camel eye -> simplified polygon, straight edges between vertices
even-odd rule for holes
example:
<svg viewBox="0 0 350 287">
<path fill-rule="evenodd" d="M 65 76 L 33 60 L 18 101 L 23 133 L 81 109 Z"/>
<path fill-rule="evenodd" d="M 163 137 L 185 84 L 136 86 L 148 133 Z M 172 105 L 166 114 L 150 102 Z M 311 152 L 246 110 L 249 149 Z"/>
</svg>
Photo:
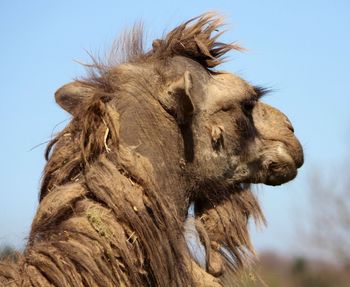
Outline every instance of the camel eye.
<svg viewBox="0 0 350 287">
<path fill-rule="evenodd" d="M 242 109 L 244 113 L 248 116 L 251 116 L 253 109 L 256 103 L 256 101 L 252 100 L 247 100 L 242 103 Z"/>
<path fill-rule="evenodd" d="M 234 104 L 232 103 L 226 103 L 222 105 L 221 110 L 224 111 L 228 111 L 234 108 Z"/>
</svg>

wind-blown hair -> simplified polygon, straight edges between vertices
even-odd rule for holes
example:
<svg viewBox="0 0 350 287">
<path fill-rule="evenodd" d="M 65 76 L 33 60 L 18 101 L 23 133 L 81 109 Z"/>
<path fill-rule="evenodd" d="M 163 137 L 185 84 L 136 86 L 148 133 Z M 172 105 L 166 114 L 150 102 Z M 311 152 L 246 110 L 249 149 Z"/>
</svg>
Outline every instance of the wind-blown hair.
<svg viewBox="0 0 350 287">
<path fill-rule="evenodd" d="M 208 13 L 192 19 L 177 27 L 169 33 L 167 35 L 164 40 L 155 40 L 153 43 L 153 53 L 158 57 L 163 58 L 172 57 L 176 55 L 187 57 L 199 63 L 207 69 L 212 69 L 219 65 L 223 62 L 225 54 L 231 50 L 242 50 L 241 46 L 234 44 L 229 44 L 217 42 L 218 37 L 224 32 L 218 33 L 213 37 L 212 33 L 219 30 L 223 25 L 223 19 L 211 13 Z"/>
<path fill-rule="evenodd" d="M 193 18 L 178 26 L 165 35 L 164 39 L 157 39 L 153 41 L 151 51 L 144 51 L 144 39 L 143 25 L 140 23 L 135 24 L 130 31 L 125 31 L 118 40 L 115 41 L 106 59 L 99 59 L 91 56 L 93 63 L 86 65 L 89 69 L 89 78 L 84 80 L 103 87 L 106 92 L 111 89 L 109 73 L 112 68 L 123 63 L 150 62 L 157 60 L 166 60 L 175 56 L 181 56 L 189 58 L 199 63 L 210 72 L 214 72 L 214 68 L 224 62 L 226 54 L 232 50 L 239 51 L 244 51 L 242 47 L 234 43 L 227 43 L 217 42 L 218 39 L 225 31 L 218 32 L 224 25 L 223 18 L 214 13 L 205 13 L 203 15 Z M 216 35 L 212 34 L 216 31 Z"/>
</svg>

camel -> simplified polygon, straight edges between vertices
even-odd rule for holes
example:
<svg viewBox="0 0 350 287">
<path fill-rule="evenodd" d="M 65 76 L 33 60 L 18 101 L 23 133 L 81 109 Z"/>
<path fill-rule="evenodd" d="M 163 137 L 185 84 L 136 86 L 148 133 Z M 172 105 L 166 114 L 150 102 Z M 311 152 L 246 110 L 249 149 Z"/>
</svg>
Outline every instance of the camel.
<svg viewBox="0 0 350 287">
<path fill-rule="evenodd" d="M 248 83 L 236 75 L 215 69 L 222 63 L 227 52 L 242 49 L 237 45 L 218 42 L 218 30 L 223 24 L 222 17 L 213 13 L 205 13 L 178 26 L 161 39 L 155 39 L 149 52 L 142 49 L 142 30 L 137 25 L 118 43 L 119 54 L 113 53 L 112 62 L 106 64 L 95 60 L 89 67 L 89 76 L 64 85 L 55 92 L 56 102 L 73 117 L 68 125 L 52 139 L 47 148 L 46 155 L 47 163 L 44 169 L 37 212 L 33 220 L 27 246 L 17 262 L 4 261 L 0 263 L 0 280 L 1 286 L 195 286 L 232 286 L 237 271 L 244 267 L 254 254 L 247 227 L 250 218 L 264 222 L 263 212 L 249 186 L 254 183 L 279 185 L 293 179 L 303 162 L 303 150 L 287 117 L 280 111 L 260 101 L 266 90 Z M 189 232 L 195 233 L 196 244 L 190 245 Z M 199 249 L 203 258 L 196 253 Z"/>
</svg>

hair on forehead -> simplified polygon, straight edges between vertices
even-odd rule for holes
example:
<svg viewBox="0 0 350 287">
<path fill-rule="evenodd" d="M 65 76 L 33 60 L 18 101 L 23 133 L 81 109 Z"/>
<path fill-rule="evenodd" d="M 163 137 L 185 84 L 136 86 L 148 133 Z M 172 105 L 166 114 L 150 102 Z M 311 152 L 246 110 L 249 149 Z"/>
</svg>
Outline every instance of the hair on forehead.
<svg viewBox="0 0 350 287">
<path fill-rule="evenodd" d="M 223 17 L 218 14 L 213 12 L 209 12 L 191 19 L 178 26 L 165 35 L 163 39 L 157 39 L 153 41 L 151 50 L 145 51 L 143 41 L 144 36 L 142 23 L 136 23 L 130 30 L 126 30 L 114 43 L 105 61 L 101 61 L 99 57 L 91 57 L 93 61 L 91 65 L 85 65 L 89 70 L 89 82 L 101 86 L 108 87 L 110 69 L 124 63 L 150 62 L 158 60 L 164 60 L 176 56 L 181 56 L 189 58 L 199 63 L 205 68 L 210 71 L 217 66 L 224 62 L 225 56 L 229 51 L 234 50 L 240 51 L 243 50 L 240 46 L 234 43 L 223 43 L 216 40 L 226 31 L 219 31 L 224 25 Z"/>
</svg>

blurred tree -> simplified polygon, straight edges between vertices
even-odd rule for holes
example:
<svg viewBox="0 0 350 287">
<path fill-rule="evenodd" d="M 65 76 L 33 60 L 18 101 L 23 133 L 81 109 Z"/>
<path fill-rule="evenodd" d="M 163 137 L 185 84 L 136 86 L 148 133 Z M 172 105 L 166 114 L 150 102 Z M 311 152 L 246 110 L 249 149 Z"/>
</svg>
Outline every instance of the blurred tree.
<svg viewBox="0 0 350 287">
<path fill-rule="evenodd" d="M 309 219 L 307 222 L 306 234 L 311 241 L 311 248 L 321 257 L 331 259 L 345 267 L 350 268 L 350 178 L 348 175 L 349 166 L 344 166 L 339 172 L 333 171 L 330 177 L 326 177 L 321 173 L 316 171 L 310 179 L 309 193 L 308 191 L 310 208 Z"/>
</svg>

